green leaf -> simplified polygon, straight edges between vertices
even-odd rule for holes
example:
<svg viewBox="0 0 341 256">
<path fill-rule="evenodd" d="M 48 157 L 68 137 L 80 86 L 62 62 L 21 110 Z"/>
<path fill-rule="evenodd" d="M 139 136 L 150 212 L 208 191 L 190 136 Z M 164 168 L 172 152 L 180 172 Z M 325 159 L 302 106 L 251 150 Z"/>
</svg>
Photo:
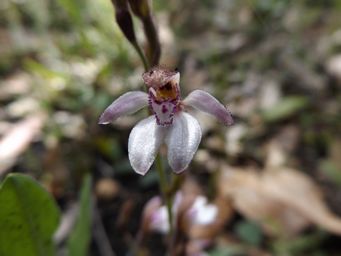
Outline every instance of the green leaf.
<svg viewBox="0 0 341 256">
<path fill-rule="evenodd" d="M 229 245 L 231 246 L 225 245 L 227 246 L 219 246 L 215 248 L 208 252 L 208 255 L 211 256 L 230 256 L 243 255 L 247 255 L 247 251 L 243 246 L 237 245 Z"/>
<path fill-rule="evenodd" d="M 318 253 L 321 248 L 321 245 L 327 240 L 330 235 L 324 231 L 317 230 L 310 234 L 302 235 L 294 239 L 282 239 L 278 240 L 273 243 L 274 255 L 314 255 L 310 252 Z"/>
<path fill-rule="evenodd" d="M 92 210 L 91 203 L 91 179 L 90 175 L 86 175 L 84 179 L 81 191 L 80 202 L 80 212 L 73 231 L 68 242 L 69 256 L 83 256 L 87 255 L 88 248 L 91 236 L 91 208 Z"/>
<path fill-rule="evenodd" d="M 272 122 L 280 120 L 288 117 L 292 115 L 307 106 L 308 102 L 307 98 L 306 97 L 294 96 L 290 96 L 292 97 L 287 97 L 285 98 L 276 105 L 270 109 L 267 110 L 262 113 L 262 115 L 265 120 L 265 121 Z"/>
<path fill-rule="evenodd" d="M 47 191 L 37 182 L 31 177 L 21 174 L 9 174 L 1 185 L 0 190 L 0 256 L 44 256 L 55 255 L 55 249 L 52 241 L 52 237 L 54 232 L 58 226 L 60 215 L 59 210 L 55 202 Z"/>
<path fill-rule="evenodd" d="M 239 237 L 244 241 L 250 244 L 255 245 L 260 245 L 260 244 L 262 240 L 262 232 L 259 226 L 255 223 L 247 221 L 242 221 L 237 224 L 235 230 Z"/>
</svg>

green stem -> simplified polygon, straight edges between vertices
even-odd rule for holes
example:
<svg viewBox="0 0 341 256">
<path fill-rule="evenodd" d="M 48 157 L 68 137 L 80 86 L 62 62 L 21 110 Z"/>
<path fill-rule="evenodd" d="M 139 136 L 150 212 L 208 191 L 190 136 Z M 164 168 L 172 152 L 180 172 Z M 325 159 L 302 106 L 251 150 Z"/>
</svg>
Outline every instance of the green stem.
<svg viewBox="0 0 341 256">
<path fill-rule="evenodd" d="M 149 66 L 144 54 L 138 44 L 136 43 L 137 44 L 133 44 L 133 45 L 141 60 L 142 60 L 145 71 L 148 71 L 149 67 Z"/>
<path fill-rule="evenodd" d="M 163 195 L 166 205 L 168 214 L 169 226 L 170 227 L 169 234 L 169 235 L 172 240 L 173 234 L 173 225 L 172 206 L 172 199 L 170 194 L 168 190 L 167 179 L 165 173 L 164 167 L 162 163 L 162 159 L 161 159 L 160 155 L 157 155 L 156 160 L 156 168 L 158 172 L 160 180 L 160 190 L 162 191 Z"/>
<path fill-rule="evenodd" d="M 161 192 L 165 201 L 166 206 L 168 215 L 169 227 L 170 227 L 169 232 L 170 241 L 174 240 L 173 239 L 173 225 L 172 204 L 172 196 L 170 190 L 170 186 L 168 186 L 168 183 L 161 157 L 158 153 L 155 161 L 156 163 L 156 168 L 158 172 L 159 176 L 159 183 Z M 148 71 L 150 67 L 149 66 L 150 63 L 147 60 L 138 43 L 132 44 L 139 56 L 143 63 L 145 71 Z M 157 39 L 153 40 L 157 42 L 157 47 L 154 47 L 153 51 L 156 51 L 156 58 L 154 55 L 154 60 L 150 61 L 154 63 L 152 64 L 158 63 L 160 55 L 160 47 L 158 42 L 158 38 L 159 37 L 155 36 L 156 38 Z"/>
</svg>

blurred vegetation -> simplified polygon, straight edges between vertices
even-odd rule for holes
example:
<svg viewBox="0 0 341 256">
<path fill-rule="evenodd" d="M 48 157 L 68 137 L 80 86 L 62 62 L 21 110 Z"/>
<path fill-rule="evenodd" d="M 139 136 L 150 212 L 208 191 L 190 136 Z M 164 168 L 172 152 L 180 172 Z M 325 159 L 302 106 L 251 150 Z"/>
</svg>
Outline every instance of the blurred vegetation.
<svg viewBox="0 0 341 256">
<path fill-rule="evenodd" d="M 315 185 L 307 193 L 295 195 L 311 206 L 311 214 L 299 212 L 308 223 L 303 228 L 288 231 L 275 221 L 256 217 L 235 203 L 230 206 L 234 214 L 215 238 L 212 248 L 207 249 L 210 255 L 341 255 L 339 224 L 323 225 L 320 220 L 339 219 L 341 214 L 341 115 L 341 14 L 341 3 L 337 0 L 249 0 L 185 1 L 153 1 L 154 11 L 162 48 L 161 64 L 170 68 L 178 67 L 181 72 L 181 89 L 186 93 L 196 88 L 209 91 L 227 105 L 235 117 L 235 125 L 226 129 L 206 116 L 198 115 L 204 135 L 198 152 L 184 179 L 194 179 L 204 194 L 215 196 L 219 188 L 218 173 L 237 169 L 244 175 L 250 168 L 261 178 L 283 166 L 293 168 Z M 0 176 L 2 180 L 8 172 L 30 174 L 55 197 L 63 216 L 78 199 L 84 176 L 89 172 L 93 178 L 93 191 L 96 196 L 95 205 L 113 250 L 118 255 L 124 255 L 133 247 L 143 207 L 152 196 L 158 194 L 157 174 L 151 170 L 146 177 L 137 176 L 131 168 L 127 156 L 127 139 L 132 126 L 147 113 L 142 111 L 132 116 L 122 118 L 109 127 L 97 126 L 98 116 L 113 100 L 126 91 L 142 89 L 141 75 L 144 71 L 142 63 L 133 48 L 126 40 L 115 22 L 113 6 L 109 0 L 0 0 Z M 160 236 L 154 236 L 147 245 L 149 255 L 161 255 L 164 249 Z M 89 255 L 102 255 L 96 232 L 92 230 Z M 91 198 L 87 179 L 81 194 L 81 208 L 90 208 L 84 197 Z M 133 19 L 138 39 L 143 48 L 145 43 L 142 26 L 138 19 Z M 331 213 L 312 216 L 319 208 L 313 199 L 323 201 Z M 273 198 L 267 198 L 284 212 L 291 207 L 301 209 Z M 225 192 L 226 202 L 237 202 L 236 195 L 241 191 L 237 189 Z M 301 184 L 299 176 L 294 176 L 292 191 L 296 189 L 295 184 Z M 78 223 L 74 234 L 88 228 Z M 65 236 L 58 249 L 62 252 L 65 247 Z M 242 187 L 248 190 L 249 183 L 243 181 Z M 84 214 L 79 219 L 95 218 Z M 37 201 L 33 206 L 43 209 Z M 311 201 L 307 194 L 315 196 Z"/>
</svg>

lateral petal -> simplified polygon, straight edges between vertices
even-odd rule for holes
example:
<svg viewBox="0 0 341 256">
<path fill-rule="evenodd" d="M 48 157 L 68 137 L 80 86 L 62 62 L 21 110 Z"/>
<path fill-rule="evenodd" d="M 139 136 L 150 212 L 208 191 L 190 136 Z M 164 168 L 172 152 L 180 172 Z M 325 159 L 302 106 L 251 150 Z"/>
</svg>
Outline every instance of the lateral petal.
<svg viewBox="0 0 341 256">
<path fill-rule="evenodd" d="M 129 114 L 131 114 L 148 105 L 148 94 L 144 92 L 140 91 L 132 91 L 124 94 L 118 98 L 108 107 L 105 110 L 102 114 L 99 120 L 99 124 L 107 124 L 115 120 L 121 116 Z"/>
<path fill-rule="evenodd" d="M 201 130 L 200 126 L 198 122 L 195 118 L 188 114 L 183 112 L 180 112 L 174 116 L 173 123 L 169 128 L 168 133 L 166 137 L 166 143 L 168 147 L 168 158 L 169 164 L 173 171 L 177 173 L 181 173 L 185 169 L 187 168 L 195 153 L 201 140 Z"/>
<path fill-rule="evenodd" d="M 204 91 L 200 90 L 196 90 L 192 92 L 182 101 L 186 105 L 191 106 L 197 109 L 212 115 L 222 122 L 226 125 L 232 125 L 233 123 L 233 119 L 231 114 L 229 110 L 223 105 L 214 97 L 210 94 Z"/>
<path fill-rule="evenodd" d="M 154 161 L 158 150 L 163 141 L 165 132 L 165 128 L 156 124 L 155 116 L 151 116 L 145 119 L 144 119 L 137 123 L 130 133 L 128 143 L 128 154 L 131 165 L 135 172 L 144 176 L 150 168 Z"/>
</svg>

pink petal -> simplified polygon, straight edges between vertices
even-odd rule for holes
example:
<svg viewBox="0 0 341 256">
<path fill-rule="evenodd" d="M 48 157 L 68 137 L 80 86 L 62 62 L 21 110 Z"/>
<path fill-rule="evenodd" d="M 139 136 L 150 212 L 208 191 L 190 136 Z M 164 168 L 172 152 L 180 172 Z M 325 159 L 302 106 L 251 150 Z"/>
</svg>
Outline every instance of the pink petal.
<svg viewBox="0 0 341 256">
<path fill-rule="evenodd" d="M 174 116 L 173 124 L 171 125 L 168 133 L 166 138 L 166 142 L 168 147 L 168 160 L 170 166 L 174 172 L 179 173 L 186 169 L 193 157 L 195 152 L 196 152 L 201 139 L 201 130 L 200 126 L 198 122 L 195 118 L 190 115 L 186 113 L 180 112 Z"/>
<path fill-rule="evenodd" d="M 99 120 L 99 124 L 107 124 L 115 120 L 121 116 L 134 113 L 144 107 L 148 105 L 148 94 L 140 91 L 132 91 L 124 94 L 117 99 L 108 107 L 106 109 L 102 114 Z"/>
<path fill-rule="evenodd" d="M 214 116 L 226 125 L 232 125 L 233 123 L 233 119 L 231 114 L 227 108 L 223 105 L 214 97 L 210 94 L 204 91 L 200 90 L 196 90 L 192 92 L 184 99 L 183 103 L 186 105 L 191 106 L 197 109 L 212 115 Z"/>
<path fill-rule="evenodd" d="M 129 136 L 128 147 L 128 153 L 130 162 L 135 172 L 144 176 L 150 168 L 154 161 L 158 150 L 163 141 L 164 136 L 165 132 L 165 128 L 156 124 L 155 116 L 151 116 L 142 120 L 134 127 Z"/>
</svg>

